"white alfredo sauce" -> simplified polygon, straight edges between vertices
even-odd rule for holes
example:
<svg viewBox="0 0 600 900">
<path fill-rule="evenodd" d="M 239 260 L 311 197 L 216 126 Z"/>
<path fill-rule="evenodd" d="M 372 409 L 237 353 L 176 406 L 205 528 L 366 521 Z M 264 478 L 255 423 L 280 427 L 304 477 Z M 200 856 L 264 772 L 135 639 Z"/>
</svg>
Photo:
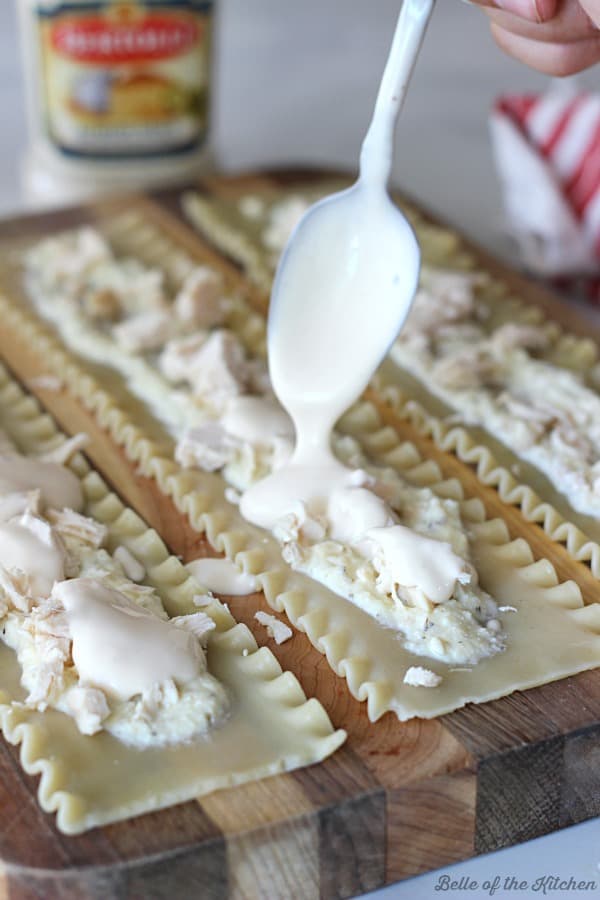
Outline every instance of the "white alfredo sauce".
<svg viewBox="0 0 600 900">
<path fill-rule="evenodd" d="M 246 596 L 259 590 L 260 586 L 257 579 L 254 575 L 243 572 L 231 561 L 225 558 L 210 558 L 206 557 L 192 561 L 185 566 L 191 574 L 207 589 L 216 593 L 232 596 Z"/>
<path fill-rule="evenodd" d="M 24 573 L 28 581 L 29 589 L 36 597 L 48 597 L 55 581 L 64 579 L 65 549 L 48 523 L 26 511 L 22 516 L 14 518 L 6 522 L 0 522 L 0 567 L 6 570 Z"/>
<path fill-rule="evenodd" d="M 179 684 L 191 681 L 205 670 L 204 661 L 199 642 L 193 634 L 157 617 L 136 604 L 119 591 L 106 587 L 96 579 L 79 578 L 55 583 L 52 595 L 64 605 L 67 615 L 72 643 L 72 656 L 82 684 L 100 688 L 110 697 L 126 700 L 170 679 Z"/>
<path fill-rule="evenodd" d="M 15 492 L 39 490 L 43 501 L 46 505 L 58 509 L 68 508 L 81 511 L 83 504 L 83 497 L 80 482 L 73 472 L 59 464 L 24 457 L 14 453 L 0 457 L 0 496 Z"/>
<path fill-rule="evenodd" d="M 295 451 L 289 463 L 242 494 L 240 510 L 248 520 L 270 529 L 301 500 L 309 515 L 329 518 L 333 535 L 356 542 L 366 538 L 372 552 L 396 555 L 399 582 L 430 590 L 438 601 L 449 597 L 464 564 L 448 547 L 388 521 L 384 503 L 363 489 L 373 482 L 365 472 L 348 469 L 334 457 L 330 445 L 332 430 L 338 418 L 362 393 L 403 323 L 399 307 L 404 301 L 407 313 L 418 282 L 421 255 L 411 230 L 389 199 L 386 187 L 391 168 L 394 126 L 433 6 L 433 0 L 405 0 L 377 99 L 373 118 L 362 147 L 359 180 L 352 189 L 315 206 L 295 232 L 278 270 L 269 322 L 269 367 L 274 392 L 293 420 L 296 433 Z M 436 565 L 431 572 L 432 549 L 436 551 Z"/>
</svg>

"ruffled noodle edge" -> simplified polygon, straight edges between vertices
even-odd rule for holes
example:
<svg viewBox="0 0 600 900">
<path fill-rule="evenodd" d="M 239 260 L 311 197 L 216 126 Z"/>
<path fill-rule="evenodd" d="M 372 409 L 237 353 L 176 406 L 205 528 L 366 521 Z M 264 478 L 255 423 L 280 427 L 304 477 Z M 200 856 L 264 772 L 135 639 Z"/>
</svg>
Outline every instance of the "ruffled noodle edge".
<svg viewBox="0 0 600 900">
<path fill-rule="evenodd" d="M 423 436 L 431 438 L 440 449 L 473 466 L 481 483 L 495 489 L 504 502 L 520 509 L 526 521 L 540 525 L 551 540 L 563 545 L 574 561 L 588 564 L 595 578 L 600 579 L 600 544 L 591 538 L 577 525 L 564 516 L 548 501 L 543 499 L 530 487 L 517 479 L 510 470 L 498 462 L 489 448 L 475 440 L 464 427 L 447 425 L 418 402 L 410 398 L 402 388 L 377 375 L 373 385 L 381 400 L 389 406 L 399 418 L 408 420 Z M 451 228 L 433 223 L 412 205 L 402 204 L 422 243 L 425 263 L 461 270 L 481 271 L 490 279 L 485 288 L 486 300 L 492 304 L 501 298 L 505 311 L 510 307 L 510 317 L 524 324 L 543 325 L 554 340 L 553 349 L 547 360 L 581 372 L 598 366 L 599 352 L 595 341 L 568 332 L 562 325 L 547 317 L 542 309 L 518 298 L 499 276 L 488 273 L 475 254 L 464 247 L 461 236 Z M 254 270 L 261 271 L 260 284 L 265 291 L 270 289 L 270 280 L 265 280 L 267 271 L 252 240 L 239 234 L 220 217 L 212 199 L 187 191 L 182 200 L 182 206 L 189 221 L 209 240 L 238 262 L 248 266 L 249 278 Z M 294 192 L 294 186 L 289 186 L 284 193 Z M 420 376 L 413 376 L 427 388 Z"/>
<path fill-rule="evenodd" d="M 222 499 L 222 488 L 215 496 L 214 479 L 196 471 L 180 470 L 174 462 L 161 456 L 153 444 L 94 378 L 85 372 L 31 314 L 17 308 L 0 296 L 0 313 L 6 314 L 6 322 L 21 337 L 37 348 L 49 371 L 58 376 L 87 409 L 93 412 L 99 425 L 107 430 L 116 444 L 122 447 L 129 460 L 137 464 L 142 474 L 155 479 L 161 491 L 172 499 L 177 509 L 187 517 L 195 531 L 205 534 L 212 546 L 240 566 L 245 571 L 258 577 L 268 603 L 274 610 L 285 613 L 294 627 L 307 634 L 312 644 L 325 655 L 333 671 L 346 679 L 351 695 L 366 704 L 370 720 L 375 721 L 394 707 L 394 696 L 390 682 L 373 676 L 374 663 L 359 635 L 349 633 L 344 621 L 336 621 L 329 611 L 315 603 L 310 591 L 298 588 L 299 577 L 283 564 L 265 568 L 265 552 L 256 530 L 237 521 L 235 509 Z M 436 463 L 422 459 L 414 446 L 401 441 L 392 428 L 373 429 L 373 417 L 376 411 L 372 404 L 360 404 L 355 408 L 353 433 L 362 432 L 369 438 L 372 450 L 384 440 L 386 444 L 386 461 L 410 481 L 430 487 L 442 495 L 459 499 L 465 520 L 478 527 L 488 544 L 500 548 L 505 565 L 522 570 L 526 579 L 547 590 L 549 602 L 563 606 L 569 615 L 575 615 L 582 604 L 580 589 L 572 582 L 559 584 L 556 572 L 549 562 L 536 563 L 528 544 L 522 539 L 511 541 L 505 523 L 499 519 L 486 521 L 483 504 L 477 499 L 463 500 L 462 487 L 456 479 L 440 480 Z M 167 562 L 181 572 L 179 562 Z"/>
<path fill-rule="evenodd" d="M 302 738 L 296 750 L 292 741 L 288 750 L 276 760 L 250 770 L 220 775 L 169 798 L 160 808 L 222 788 L 254 780 L 320 761 L 335 751 L 345 741 L 345 731 L 334 729 L 322 705 L 315 698 L 307 699 L 295 675 L 283 669 L 269 648 L 258 646 L 250 630 L 243 624 L 237 623 L 226 606 L 215 599 L 211 605 L 202 609 L 215 621 L 216 630 L 211 639 L 221 650 L 239 657 L 237 665 L 269 705 L 275 720 L 281 719 L 281 726 Z M 81 481 L 87 513 L 108 528 L 108 547 L 123 545 L 142 563 L 147 573 L 146 581 L 157 590 L 169 615 L 179 615 L 197 611 L 192 598 L 203 590 L 178 559 L 170 554 L 156 531 L 149 529 L 137 513 L 124 505 L 86 461 L 79 452 L 69 465 Z M 114 816 L 96 817 L 83 798 L 64 789 L 67 775 L 59 759 L 51 760 L 41 756 L 42 733 L 38 725 L 27 721 L 27 710 L 10 705 L 7 695 L 0 688 L 0 725 L 6 740 L 20 747 L 20 763 L 27 774 L 40 776 L 38 798 L 43 811 L 57 814 L 57 826 L 66 833 L 75 834 L 95 826 L 156 809 L 156 801 L 136 803 Z M 2 412 L 2 426 L 25 452 L 52 450 L 66 440 L 50 416 L 41 410 L 35 398 L 25 393 L 0 363 L 0 408 Z M 160 475 L 163 484 L 168 480 L 170 467 L 163 468 L 152 454 L 151 448 L 110 402 L 110 398 L 94 391 L 90 382 L 83 376 L 80 384 L 83 394 L 95 400 L 93 407 L 125 441 L 123 445 L 142 465 Z M 71 382 L 79 379 L 76 365 L 65 366 L 65 353 L 55 348 L 49 368 Z M 38 345 L 46 350 L 55 342 L 46 335 L 40 336 L 34 322 L 29 322 L 27 332 L 31 338 L 38 337 Z M 218 523 L 205 516 L 206 533 L 218 538 Z"/>
<path fill-rule="evenodd" d="M 578 526 L 564 517 L 549 501 L 544 500 L 529 486 L 519 481 L 507 467 L 500 464 L 490 449 L 476 441 L 465 427 L 446 423 L 426 410 L 423 405 L 407 396 L 404 390 L 397 385 L 381 382 L 373 387 L 380 399 L 400 421 L 404 420 L 410 423 L 420 435 L 431 439 L 440 450 L 451 454 L 474 469 L 478 479 L 483 485 L 494 488 L 503 502 L 518 508 L 526 521 L 540 526 L 551 540 L 564 546 L 574 561 L 588 564 L 595 578 L 600 580 L 600 544 L 592 539 Z"/>
<path fill-rule="evenodd" d="M 295 627 L 307 634 L 312 644 L 326 657 L 334 673 L 346 679 L 351 694 L 360 701 L 366 701 L 369 718 L 374 721 L 394 706 L 394 692 L 388 680 L 375 674 L 376 665 L 360 635 L 350 634 L 345 621 L 314 601 L 314 583 L 288 569 L 278 555 L 278 564 L 268 566 L 263 533 L 249 526 L 223 498 L 224 483 L 215 491 L 215 477 L 196 471 L 182 470 L 153 444 L 110 395 L 45 331 L 39 320 L 0 296 L 0 312 L 5 312 L 16 331 L 40 348 L 40 355 L 98 421 L 144 474 L 155 479 L 161 491 L 171 498 L 179 511 L 187 516 L 194 530 L 205 534 L 212 546 L 251 574 L 258 577 L 268 603 L 275 611 L 284 612 Z M 465 500 L 462 486 L 456 479 L 444 480 L 435 462 L 422 459 L 414 446 L 403 442 L 395 430 L 381 425 L 375 405 L 362 402 L 343 419 L 354 423 L 351 429 L 367 441 L 370 452 L 380 453 L 385 444 L 385 463 L 392 466 L 408 480 L 459 500 L 465 521 L 499 552 L 504 565 L 520 570 L 526 580 L 546 590 L 548 601 L 577 618 L 584 603 L 578 586 L 572 581 L 561 583 L 550 561 L 535 562 L 531 549 L 522 537 L 512 542 L 505 523 L 499 519 L 486 521 L 483 503 L 476 499 Z M 139 214 L 134 210 L 114 220 L 108 237 L 122 248 L 157 266 L 182 250 L 172 238 L 161 232 L 159 224 L 147 218 L 140 232 Z M 250 345 L 264 340 L 264 319 L 257 323 L 257 312 L 242 302 L 235 331 L 240 336 L 251 334 Z M 439 255 L 459 240 L 452 233 L 436 232 Z M 470 264 L 465 254 L 464 268 Z"/>
<path fill-rule="evenodd" d="M 374 381 L 374 390 L 398 417 L 407 419 L 421 435 L 432 438 L 438 447 L 474 467 L 481 484 L 495 488 L 503 502 L 519 508 L 527 521 L 540 525 L 551 540 L 564 545 L 571 557 L 577 562 L 588 563 L 594 576 L 600 580 L 600 544 L 588 537 L 579 527 L 562 516 L 549 501 L 542 500 L 531 487 L 521 482 L 505 467 L 499 464 L 489 448 L 477 442 L 464 427 L 448 425 L 425 409 L 418 401 L 413 400 L 398 386 L 387 382 L 378 374 Z M 507 288 L 496 278 L 490 277 L 486 298 L 491 303 L 501 297 L 505 314 L 513 321 L 517 318 L 524 324 L 545 324 L 550 336 L 554 339 L 552 358 L 575 370 L 584 371 L 598 361 L 598 350 L 594 342 L 565 332 L 559 324 L 546 319 L 541 309 L 524 303 L 514 296 L 507 296 Z M 162 255 L 165 259 L 177 259 L 181 252 L 176 243 L 158 233 L 156 224 L 140 221 L 139 213 L 132 211 L 127 218 L 121 217 L 122 226 L 113 226 L 113 236 L 125 243 L 125 249 L 136 254 L 149 264 Z M 415 227 L 423 232 L 424 254 L 434 258 L 436 265 L 451 264 L 458 258 L 460 269 L 472 268 L 476 259 L 467 252 L 461 252 L 461 237 L 451 229 L 431 224 L 414 207 L 409 206 L 406 211 Z M 229 233 L 232 241 L 237 233 L 222 221 L 216 235 L 211 231 L 220 220 L 209 200 L 189 191 L 181 200 L 186 212 L 192 220 L 191 208 L 202 209 L 205 217 L 203 231 L 222 249 L 239 262 L 245 263 L 245 256 L 234 253 L 234 245 L 226 246 L 222 243 Z M 258 347 L 264 347 L 265 335 L 258 325 L 255 311 L 247 308 L 247 326 L 242 312 L 242 326 L 235 329 L 242 341 L 255 352 Z"/>
</svg>

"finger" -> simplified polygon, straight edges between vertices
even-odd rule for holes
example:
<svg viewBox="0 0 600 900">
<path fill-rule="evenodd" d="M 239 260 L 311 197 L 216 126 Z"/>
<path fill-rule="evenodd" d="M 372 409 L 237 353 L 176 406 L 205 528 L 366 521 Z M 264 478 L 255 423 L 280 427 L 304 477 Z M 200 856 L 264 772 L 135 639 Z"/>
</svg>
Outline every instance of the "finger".
<svg viewBox="0 0 600 900">
<path fill-rule="evenodd" d="M 503 11 L 490 9 L 488 14 L 491 20 L 498 26 L 517 35 L 539 41 L 550 43 L 570 43 L 598 35 L 598 28 L 577 1 L 562 4 L 557 13 L 551 20 L 543 23 L 535 23 Z"/>
<path fill-rule="evenodd" d="M 600 61 L 600 33 L 595 37 L 590 37 L 574 43 L 546 43 L 517 35 L 492 23 L 492 34 L 499 47 L 510 56 L 546 74 L 557 76 L 567 76 L 583 70 Z"/>
<path fill-rule="evenodd" d="M 556 13 L 559 5 L 559 0 L 467 0 L 467 2 L 492 10 L 501 10 L 527 20 L 537 23 L 545 22 L 552 18 Z"/>
<path fill-rule="evenodd" d="M 600 0 L 579 0 L 581 6 L 593 22 L 598 26 L 600 26 Z"/>
</svg>

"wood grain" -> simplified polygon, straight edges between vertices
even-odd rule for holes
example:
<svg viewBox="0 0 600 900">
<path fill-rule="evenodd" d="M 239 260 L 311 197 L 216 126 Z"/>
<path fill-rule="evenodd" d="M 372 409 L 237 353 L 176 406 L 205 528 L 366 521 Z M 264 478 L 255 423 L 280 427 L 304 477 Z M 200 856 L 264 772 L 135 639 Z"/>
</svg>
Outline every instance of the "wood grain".
<svg viewBox="0 0 600 900">
<path fill-rule="evenodd" d="M 478 779 L 476 772 L 456 772 L 456 773 L 408 785 L 402 789 L 392 792 L 387 824 L 387 882 L 393 882 L 412 875 L 430 871 L 432 858 L 437 860 L 437 867 L 448 865 L 469 857 L 475 852 L 473 822 L 475 818 Z"/>
<path fill-rule="evenodd" d="M 236 617 L 251 627 L 259 643 L 269 646 L 284 667 L 295 673 L 307 694 L 318 697 L 335 725 L 348 729 L 348 743 L 331 759 L 313 767 L 214 794 L 207 798 L 69 839 L 58 832 L 51 817 L 41 813 L 35 799 L 36 780 L 22 773 L 15 748 L 0 745 L 0 856 L 5 896 L 23 898 L 164 898 L 181 895 L 208 898 L 344 898 L 600 814 L 600 671 L 591 672 L 479 706 L 470 706 L 437 720 L 400 723 L 390 713 L 374 724 L 303 633 L 295 632 L 291 640 L 277 647 L 254 618 L 255 610 L 268 608 L 261 593 L 246 597 L 223 597 Z M 215 553 L 151 479 L 143 478 L 85 408 L 67 391 L 50 391 L 37 385 L 32 390 L 67 433 L 85 431 L 92 437 L 87 456 L 117 493 L 160 533 L 172 552 L 187 560 Z M 445 476 L 459 478 L 468 496 L 480 496 L 489 515 L 503 517 L 513 537 L 525 537 L 537 558 L 550 558 L 561 580 L 575 579 L 589 603 L 597 600 L 598 584 L 584 564 L 577 563 L 538 526 L 525 521 L 518 508 L 504 505 L 493 488 L 482 486 L 471 467 L 442 452 L 373 396 L 385 422 L 415 444 L 424 457 L 436 460 Z M 89 221 L 103 220 L 113 212 L 136 206 L 160 222 L 187 252 L 216 266 L 238 285 L 244 283 L 240 270 L 186 226 L 180 218 L 178 194 L 170 190 L 147 198 L 121 198 L 87 208 L 0 223 L 0 239 L 18 239 Z M 45 372 L 44 363 L 4 325 L 0 329 L 0 353 L 23 383 Z M 201 189 L 229 197 L 298 180 L 299 172 L 284 176 L 266 175 L 206 182 Z M 490 261 L 488 268 L 517 285 L 520 293 L 563 319 L 566 313 L 553 299 Z M 589 335 L 589 329 L 570 312 L 564 324 Z M 253 294 L 255 307 L 264 308 L 265 297 Z"/>
</svg>

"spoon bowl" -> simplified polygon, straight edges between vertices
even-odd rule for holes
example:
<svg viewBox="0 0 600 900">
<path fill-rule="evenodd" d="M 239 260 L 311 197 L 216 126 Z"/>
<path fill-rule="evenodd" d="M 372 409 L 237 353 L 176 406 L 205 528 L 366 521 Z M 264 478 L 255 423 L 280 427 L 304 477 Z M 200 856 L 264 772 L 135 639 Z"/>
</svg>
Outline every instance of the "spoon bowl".
<svg viewBox="0 0 600 900">
<path fill-rule="evenodd" d="M 279 264 L 273 291 L 268 324 L 269 365 L 273 386 L 281 403 L 295 418 L 298 411 L 313 418 L 313 439 L 317 439 L 316 431 L 328 433 L 337 419 L 362 391 L 398 333 L 408 313 L 416 291 L 420 261 L 420 250 L 411 226 L 383 189 L 375 191 L 360 179 L 352 188 L 328 197 L 310 208 L 298 225 Z M 348 354 L 352 354 L 352 367 L 348 368 Z"/>
<path fill-rule="evenodd" d="M 394 128 L 435 0 L 404 0 L 370 125 L 362 147 L 359 179 L 353 187 L 325 199 L 310 208 L 294 231 L 279 264 L 272 294 L 268 326 L 269 369 L 274 392 L 295 423 L 296 442 L 291 461 L 243 493 L 239 511 L 250 521 L 269 529 L 298 502 L 312 515 L 324 516 L 332 490 L 356 486 L 356 476 L 368 478 L 367 473 L 353 472 L 334 457 L 330 445 L 332 428 L 339 417 L 361 394 L 401 328 L 415 296 L 420 268 L 420 250 L 410 224 L 389 198 L 387 186 L 391 168 Z"/>
<path fill-rule="evenodd" d="M 339 416 L 360 395 L 404 323 L 416 292 L 420 267 L 420 251 L 412 227 L 390 199 L 387 188 L 392 164 L 394 129 L 436 0 L 404 0 L 376 101 L 373 117 L 361 148 L 360 177 L 353 187 L 324 199 L 309 209 L 294 231 L 279 264 L 272 293 L 268 329 L 269 366 L 274 392 L 293 418 L 297 431 L 296 462 L 318 447 L 327 452 L 330 430 Z"/>
</svg>

